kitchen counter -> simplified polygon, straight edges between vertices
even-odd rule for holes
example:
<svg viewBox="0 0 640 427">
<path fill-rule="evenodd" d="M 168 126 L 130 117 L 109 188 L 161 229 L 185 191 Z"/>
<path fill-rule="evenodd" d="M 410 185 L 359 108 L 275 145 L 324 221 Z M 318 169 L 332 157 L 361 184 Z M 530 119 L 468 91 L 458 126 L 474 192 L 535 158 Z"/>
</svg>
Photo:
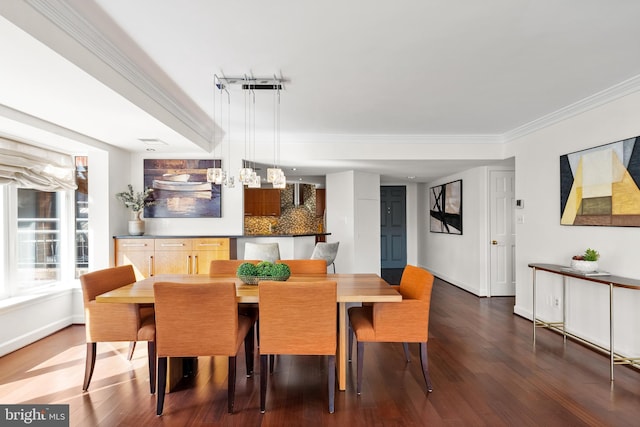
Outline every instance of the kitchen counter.
<svg viewBox="0 0 640 427">
<path fill-rule="evenodd" d="M 158 239 L 181 238 L 251 238 L 274 237 L 298 237 L 321 236 L 331 235 L 331 233 L 309 233 L 305 234 L 257 234 L 235 235 L 173 235 L 169 236 L 165 235 L 150 235 L 146 234 L 141 236 L 121 235 L 112 236 L 115 239 L 120 239 L 124 238 L 129 239 L 134 239 L 138 238 L 143 239 L 145 238 L 150 239 Z"/>
</svg>

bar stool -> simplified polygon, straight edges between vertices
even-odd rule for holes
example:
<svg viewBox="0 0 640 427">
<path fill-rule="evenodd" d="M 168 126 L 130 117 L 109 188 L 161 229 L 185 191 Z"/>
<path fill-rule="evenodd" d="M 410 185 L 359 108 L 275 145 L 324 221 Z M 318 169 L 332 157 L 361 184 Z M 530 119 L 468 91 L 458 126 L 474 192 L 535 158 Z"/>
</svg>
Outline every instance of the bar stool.
<svg viewBox="0 0 640 427">
<path fill-rule="evenodd" d="M 268 261 L 274 263 L 280 259 L 279 245 L 277 242 L 273 243 L 259 243 L 245 242 L 244 260 L 255 260 Z"/>
</svg>

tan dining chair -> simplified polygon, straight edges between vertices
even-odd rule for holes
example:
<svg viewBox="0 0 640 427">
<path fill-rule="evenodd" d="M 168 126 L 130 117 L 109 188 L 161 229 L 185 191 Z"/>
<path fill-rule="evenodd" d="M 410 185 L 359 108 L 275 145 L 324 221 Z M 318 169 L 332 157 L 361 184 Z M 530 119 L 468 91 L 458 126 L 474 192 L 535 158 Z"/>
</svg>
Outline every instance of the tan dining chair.
<svg viewBox="0 0 640 427">
<path fill-rule="evenodd" d="M 246 371 L 248 377 L 253 373 L 254 351 L 254 343 L 253 328 L 256 318 L 238 313 L 238 304 L 236 298 L 235 282 L 216 282 L 200 284 L 157 282 L 154 287 L 156 318 L 158 373 L 157 414 L 162 416 L 166 387 L 168 357 L 228 356 L 228 412 L 233 413 L 235 393 L 236 373 L 236 357 L 241 344 L 245 343 Z"/>
<path fill-rule="evenodd" d="M 434 276 L 427 270 L 407 264 L 404 270 L 398 289 L 402 297 L 402 302 L 377 302 L 361 307 L 351 307 L 348 311 L 351 326 L 349 340 L 350 348 L 352 345 L 354 333 L 357 341 L 357 395 L 361 394 L 364 348 L 364 342 L 402 342 L 407 360 L 409 356 L 407 343 L 419 343 L 422 372 L 429 393 L 433 390 L 428 370 L 427 348 L 430 304 Z"/>
<path fill-rule="evenodd" d="M 334 413 L 335 381 L 335 363 L 337 332 L 336 306 L 337 286 L 335 281 L 295 282 L 261 281 L 258 286 L 259 295 L 261 331 L 260 342 L 260 409 L 263 414 L 266 408 L 268 357 L 275 355 L 328 355 L 328 378 L 329 412 Z"/>
<path fill-rule="evenodd" d="M 141 309 L 138 304 L 120 303 L 96 303 L 95 296 L 132 283 L 136 282 L 135 272 L 131 265 L 124 265 L 91 272 L 80 276 L 83 297 L 85 320 L 86 342 L 86 354 L 85 373 L 82 390 L 87 391 L 94 371 L 97 348 L 97 342 L 140 341 L 148 341 L 148 355 L 150 392 L 155 394 L 156 366 L 155 340 L 156 336 L 154 313 L 147 308 Z M 132 353 L 131 346 L 128 353 Z"/>
<path fill-rule="evenodd" d="M 213 260 L 210 262 L 209 277 L 224 276 L 236 276 L 236 272 L 239 266 L 244 263 L 248 263 L 257 264 L 260 260 Z"/>
<path fill-rule="evenodd" d="M 287 264 L 290 268 L 291 274 L 299 275 L 304 274 L 326 274 L 327 270 L 326 264 L 324 260 L 300 259 L 291 259 L 289 260 L 280 260 L 276 261 L 276 264 L 281 263 Z"/>
</svg>

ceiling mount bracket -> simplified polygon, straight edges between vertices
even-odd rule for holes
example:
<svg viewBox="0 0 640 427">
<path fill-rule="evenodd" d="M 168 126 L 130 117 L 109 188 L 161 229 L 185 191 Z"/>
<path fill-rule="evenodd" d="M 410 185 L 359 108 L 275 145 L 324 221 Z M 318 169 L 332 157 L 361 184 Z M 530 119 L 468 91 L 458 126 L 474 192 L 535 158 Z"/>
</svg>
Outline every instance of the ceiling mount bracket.
<svg viewBox="0 0 640 427">
<path fill-rule="evenodd" d="M 226 77 L 217 77 L 216 85 L 217 89 L 222 90 L 233 86 L 241 88 L 243 90 L 283 90 L 285 79 L 274 77 L 252 77 L 248 76 L 234 77 Z"/>
</svg>

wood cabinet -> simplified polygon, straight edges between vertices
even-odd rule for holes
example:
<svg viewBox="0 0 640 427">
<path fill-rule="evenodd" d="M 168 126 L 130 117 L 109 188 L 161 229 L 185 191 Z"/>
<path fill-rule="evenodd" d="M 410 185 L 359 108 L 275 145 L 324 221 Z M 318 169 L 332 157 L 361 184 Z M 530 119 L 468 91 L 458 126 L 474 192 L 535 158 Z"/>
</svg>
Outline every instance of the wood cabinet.
<svg viewBox="0 0 640 427">
<path fill-rule="evenodd" d="M 116 265 L 122 265 L 129 264 L 133 265 L 138 279 L 144 278 L 160 274 L 208 274 L 210 261 L 216 259 L 230 259 L 235 256 L 235 239 L 225 238 L 202 238 L 138 238 L 133 239 L 121 238 L 116 238 L 115 244 L 116 252 Z"/>
<path fill-rule="evenodd" d="M 244 208 L 245 216 L 280 216 L 281 211 L 280 202 L 280 189 L 263 189 L 245 188 L 244 193 Z"/>
<path fill-rule="evenodd" d="M 316 194 L 315 192 L 316 200 L 316 217 L 323 217 L 326 206 L 326 189 L 316 189 Z"/>
</svg>

